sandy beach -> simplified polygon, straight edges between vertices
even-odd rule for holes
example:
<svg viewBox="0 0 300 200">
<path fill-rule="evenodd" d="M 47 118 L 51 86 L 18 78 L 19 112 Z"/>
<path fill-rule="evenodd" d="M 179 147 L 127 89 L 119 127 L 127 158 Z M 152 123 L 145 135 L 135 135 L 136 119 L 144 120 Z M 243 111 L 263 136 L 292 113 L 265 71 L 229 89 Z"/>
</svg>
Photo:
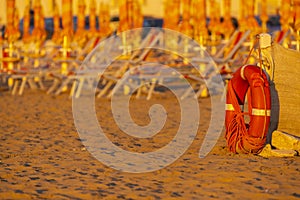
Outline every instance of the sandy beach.
<svg viewBox="0 0 300 200">
<path fill-rule="evenodd" d="M 201 113 L 200 124 L 196 138 L 188 150 L 176 161 L 170 165 L 160 170 L 147 173 L 127 173 L 109 168 L 93 157 L 82 143 L 75 127 L 72 112 L 72 102 L 66 93 L 56 97 L 48 95 L 41 91 L 26 90 L 23 96 L 13 96 L 6 91 L 0 93 L 1 140 L 0 151 L 0 199 L 300 199 L 300 170 L 300 157 L 284 158 L 266 158 L 250 155 L 235 155 L 228 152 L 223 133 L 213 150 L 204 158 L 200 159 L 198 155 L 201 144 L 210 119 L 210 98 L 198 99 Z M 168 113 L 168 118 L 165 126 L 161 132 L 151 139 L 133 139 L 129 136 L 121 132 L 113 120 L 110 108 L 110 101 L 104 98 L 96 99 L 97 116 L 107 136 L 117 145 L 123 149 L 138 152 L 152 151 L 167 144 L 177 130 L 180 118 L 178 114 L 178 103 L 167 95 L 154 95 L 150 101 L 143 99 L 132 99 L 130 106 L 131 113 L 136 123 L 141 125 L 149 123 L 148 108 L 155 103 L 163 105 Z"/>
</svg>

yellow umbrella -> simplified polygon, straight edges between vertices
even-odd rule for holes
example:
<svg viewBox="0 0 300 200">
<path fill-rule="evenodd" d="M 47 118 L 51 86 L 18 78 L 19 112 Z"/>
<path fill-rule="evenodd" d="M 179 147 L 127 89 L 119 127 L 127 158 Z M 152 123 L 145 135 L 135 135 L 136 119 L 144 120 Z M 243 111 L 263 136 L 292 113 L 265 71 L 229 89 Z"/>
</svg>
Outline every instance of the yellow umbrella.
<svg viewBox="0 0 300 200">
<path fill-rule="evenodd" d="M 232 34 L 234 30 L 234 27 L 231 20 L 231 0 L 223 0 L 224 8 L 224 13 L 223 17 L 224 21 L 222 22 L 221 31 L 225 37 L 226 40 L 228 40 Z"/>
<path fill-rule="evenodd" d="M 295 21 L 294 24 L 294 28 L 296 31 L 296 41 L 297 39 L 296 48 L 299 52 L 300 50 L 300 0 L 294 0 L 295 11 L 295 15 L 294 17 Z"/>
<path fill-rule="evenodd" d="M 250 28 L 254 33 L 252 34 L 258 34 L 259 28 L 258 22 L 256 21 L 254 12 L 255 10 L 255 6 L 254 8 L 255 2 L 255 0 L 248 0 L 250 1 L 246 1 L 247 8 L 246 10 L 248 11 L 247 22 L 248 27 L 250 27 Z"/>
<path fill-rule="evenodd" d="M 174 30 L 178 30 L 178 26 L 180 18 L 180 0 L 166 0 L 164 7 L 164 22 L 163 27 L 166 28 Z"/>
<path fill-rule="evenodd" d="M 19 39 L 20 35 L 21 35 L 19 30 L 16 28 L 14 23 L 15 17 L 15 0 L 8 0 L 6 1 L 7 11 L 7 20 L 6 29 L 4 34 L 4 38 L 8 40 L 9 44 L 11 42 L 14 42 Z"/>
<path fill-rule="evenodd" d="M 216 41 L 217 34 L 218 35 L 219 35 L 221 31 L 220 13 L 220 6 L 218 2 L 215 1 L 217 0 L 210 0 L 210 20 L 209 25 L 208 27 L 211 32 L 213 42 L 214 41 Z"/>
<path fill-rule="evenodd" d="M 268 19 L 267 8 L 267 0 L 261 0 L 261 16 L 260 16 L 262 23 L 262 30 L 263 32 L 267 32 L 267 23 Z"/>
<path fill-rule="evenodd" d="M 247 20 L 247 7 L 244 0 L 240 0 L 239 9 L 240 13 L 239 11 L 239 30 L 243 32 L 247 30 L 248 29 Z"/>
<path fill-rule="evenodd" d="M 193 28 L 190 22 L 191 18 L 191 0 L 183 0 L 182 3 L 183 3 L 182 8 L 183 6 L 182 21 L 180 25 L 180 32 L 181 32 L 186 35 L 190 37 L 193 37 Z"/>
<path fill-rule="evenodd" d="M 36 0 L 34 6 L 34 28 L 31 35 L 32 39 L 34 42 L 38 42 L 40 43 L 46 39 L 46 33 L 44 25 L 44 19 L 42 11 L 42 8 L 40 0 Z"/>
<path fill-rule="evenodd" d="M 89 37 L 91 38 L 96 37 L 100 36 L 99 35 L 96 25 L 97 27 L 96 22 L 96 4 L 95 0 L 91 0 L 90 2 L 90 6 L 89 21 L 89 27 L 90 25 L 89 32 Z"/>
<path fill-rule="evenodd" d="M 194 34 L 194 38 L 201 46 L 205 45 L 207 37 L 208 37 L 208 32 L 206 26 L 206 1 L 204 0 L 193 0 L 192 5 L 192 10 Z"/>
<path fill-rule="evenodd" d="M 62 39 L 62 35 L 60 25 L 60 16 L 57 4 L 55 3 L 54 2 L 53 9 L 53 21 L 54 29 L 52 37 L 52 41 L 58 44 L 61 43 Z"/>
<path fill-rule="evenodd" d="M 85 13 L 86 5 L 84 0 L 79 0 L 78 3 L 77 21 L 77 29 L 74 36 L 74 41 L 75 41 L 81 46 L 83 46 L 85 43 L 87 39 L 87 31 L 85 29 Z"/>
<path fill-rule="evenodd" d="M 30 31 L 30 7 L 28 4 L 25 8 L 23 20 L 23 42 L 27 43 L 28 42 L 30 41 L 30 36 L 31 38 Z"/>
<path fill-rule="evenodd" d="M 73 30 L 72 7 L 72 0 L 62 0 L 62 18 L 63 32 L 62 30 L 63 36 L 66 36 L 68 41 L 72 40 L 73 34 Z"/>
<path fill-rule="evenodd" d="M 128 5 L 127 0 L 122 0 L 120 1 L 119 10 L 119 23 L 118 32 L 122 32 L 130 29 L 130 27 L 128 19 Z"/>
<path fill-rule="evenodd" d="M 99 31 L 100 37 L 105 37 L 111 34 L 112 33 L 112 29 L 110 25 L 110 9 L 108 4 L 101 3 L 99 9 L 99 27 L 100 27 Z"/>
<path fill-rule="evenodd" d="M 132 5 L 133 21 L 132 19 L 133 23 L 133 28 L 141 28 L 143 25 L 143 16 L 141 7 L 141 3 L 137 0 L 134 0 L 132 4 Z"/>
<path fill-rule="evenodd" d="M 283 31 L 287 31 L 289 28 L 289 24 L 287 22 L 289 21 L 291 14 L 291 1 L 289 0 L 282 0 L 280 10 L 280 16 L 281 30 Z"/>
</svg>

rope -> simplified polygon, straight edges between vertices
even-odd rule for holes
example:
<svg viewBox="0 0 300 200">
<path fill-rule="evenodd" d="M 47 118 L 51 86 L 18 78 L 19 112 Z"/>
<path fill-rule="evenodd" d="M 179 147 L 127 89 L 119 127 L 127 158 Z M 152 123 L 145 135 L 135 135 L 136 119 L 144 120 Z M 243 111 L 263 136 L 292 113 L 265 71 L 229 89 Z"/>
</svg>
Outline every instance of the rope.
<svg viewBox="0 0 300 200">
<path fill-rule="evenodd" d="M 242 111 L 239 106 L 237 99 L 232 86 L 231 82 L 229 82 L 228 86 L 228 90 L 229 98 L 233 101 L 231 102 L 234 108 L 234 115 L 227 128 L 226 136 L 227 144 L 229 148 L 230 151 L 236 153 L 238 149 L 245 153 L 259 153 L 259 152 L 265 144 L 264 135 L 264 131 L 262 137 L 256 138 L 249 135 L 247 126 L 244 119 L 244 115 L 249 115 L 249 113 L 243 112 Z M 266 119 L 265 122 L 266 124 Z"/>
<path fill-rule="evenodd" d="M 259 37 L 256 37 L 254 44 L 251 49 L 244 63 L 245 66 L 248 62 L 256 46 L 259 42 Z"/>
</svg>

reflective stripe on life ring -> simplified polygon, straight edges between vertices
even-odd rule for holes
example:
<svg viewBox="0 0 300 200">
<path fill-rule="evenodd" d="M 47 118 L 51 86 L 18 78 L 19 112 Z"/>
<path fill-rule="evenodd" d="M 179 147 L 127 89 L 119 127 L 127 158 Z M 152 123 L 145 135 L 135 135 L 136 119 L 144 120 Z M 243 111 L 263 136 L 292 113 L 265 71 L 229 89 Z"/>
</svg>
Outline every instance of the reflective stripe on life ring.
<svg viewBox="0 0 300 200">
<path fill-rule="evenodd" d="M 257 116 L 271 116 L 271 110 L 258 109 L 252 108 L 252 110 L 251 114 Z M 234 111 L 234 108 L 232 104 L 226 104 L 225 106 L 225 110 L 228 111 Z"/>
</svg>

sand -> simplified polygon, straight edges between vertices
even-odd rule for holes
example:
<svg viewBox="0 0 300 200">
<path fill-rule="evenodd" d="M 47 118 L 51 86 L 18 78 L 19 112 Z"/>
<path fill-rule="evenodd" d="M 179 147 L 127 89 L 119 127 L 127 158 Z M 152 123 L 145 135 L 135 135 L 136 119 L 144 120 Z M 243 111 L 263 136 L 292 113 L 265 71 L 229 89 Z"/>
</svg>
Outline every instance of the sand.
<svg viewBox="0 0 300 200">
<path fill-rule="evenodd" d="M 300 199 L 300 157 L 284 158 L 266 158 L 250 155 L 237 155 L 228 152 L 223 132 L 213 150 L 205 158 L 199 159 L 198 153 L 210 119 L 210 99 L 199 99 L 201 115 L 200 126 L 196 138 L 188 150 L 178 160 L 166 167 L 157 171 L 145 173 L 127 173 L 109 168 L 93 157 L 82 143 L 75 127 L 72 112 L 72 102 L 66 93 L 56 97 L 46 94 L 42 91 L 25 90 L 24 96 L 13 96 L 6 91 L 0 91 L 0 129 L 1 133 L 0 158 L 0 199 Z M 146 101 L 144 97 L 138 100 L 132 99 L 130 106 L 133 118 L 137 124 L 144 125 L 150 122 L 147 114 L 149 106 L 155 103 L 160 103 L 165 106 L 169 116 L 165 126 L 159 134 L 150 139 L 133 139 L 121 132 L 114 122 L 110 110 L 110 101 L 104 98 L 96 99 L 97 116 L 107 136 L 116 144 L 124 149 L 139 152 L 147 152 L 164 147 L 177 131 L 180 119 L 178 109 L 177 102 L 165 95 L 154 95 L 150 101 Z"/>
</svg>

